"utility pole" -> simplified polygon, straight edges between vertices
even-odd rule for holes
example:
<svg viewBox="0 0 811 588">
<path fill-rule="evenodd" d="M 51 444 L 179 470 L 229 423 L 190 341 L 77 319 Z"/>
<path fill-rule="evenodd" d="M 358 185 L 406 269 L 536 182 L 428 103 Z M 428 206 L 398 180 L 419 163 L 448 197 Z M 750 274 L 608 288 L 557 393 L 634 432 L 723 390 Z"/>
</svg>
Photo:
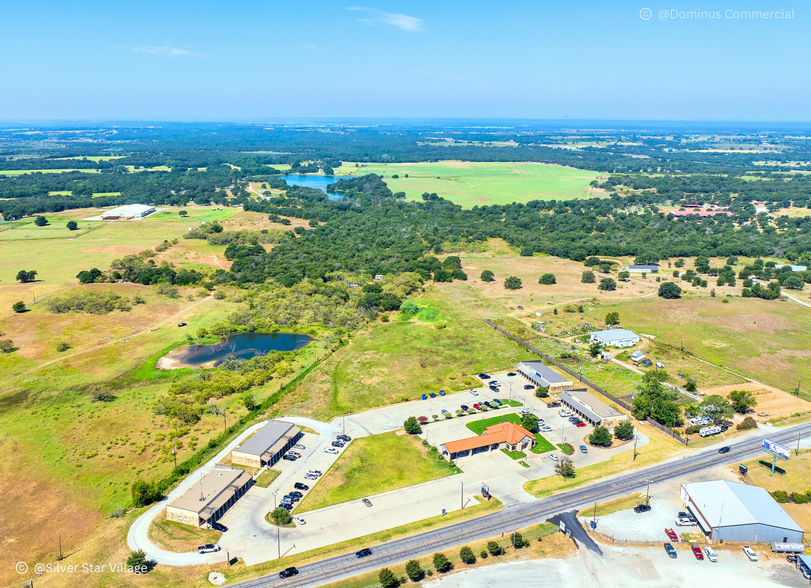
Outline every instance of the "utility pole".
<svg viewBox="0 0 811 588">
<path fill-rule="evenodd" d="M 582 363 L 579 363 L 579 381 L 582 382 Z"/>
<path fill-rule="evenodd" d="M 596 508 L 597 504 L 595 500 L 594 506 L 593 519 L 593 524 L 592 528 L 595 529 L 596 527 Z"/>
<path fill-rule="evenodd" d="M 460 480 L 461 487 L 461 491 L 460 506 L 462 510 L 464 507 L 464 482 Z"/>
<path fill-rule="evenodd" d="M 647 481 L 646 500 L 646 505 L 650 504 L 649 503 L 649 496 L 650 484 L 650 480 Z"/>
<path fill-rule="evenodd" d="M 172 453 L 174 460 L 174 466 L 175 470 L 177 467 L 176 448 L 174 445 L 172 448 Z"/>
<path fill-rule="evenodd" d="M 58 535 L 59 545 L 59 549 L 60 553 L 59 558 L 60 562 L 63 558 L 62 548 L 61 539 L 61 531 Z"/>
<path fill-rule="evenodd" d="M 681 342 L 680 349 L 683 353 L 683 337 L 681 337 Z"/>
<path fill-rule="evenodd" d="M 225 410 L 223 410 L 224 426 L 224 432 L 228 433 L 227 432 L 227 425 L 226 414 Z"/>
<path fill-rule="evenodd" d="M 633 460 L 634 462 L 637 456 L 637 447 L 638 435 L 635 434 L 634 437 L 634 445 L 633 456 Z"/>
<path fill-rule="evenodd" d="M 277 523 L 277 541 L 278 559 L 281 559 L 280 548 L 280 529 Z M 278 488 L 277 490 L 273 492 L 274 500 L 274 510 L 276 510 L 277 506 L 277 496 Z"/>
</svg>

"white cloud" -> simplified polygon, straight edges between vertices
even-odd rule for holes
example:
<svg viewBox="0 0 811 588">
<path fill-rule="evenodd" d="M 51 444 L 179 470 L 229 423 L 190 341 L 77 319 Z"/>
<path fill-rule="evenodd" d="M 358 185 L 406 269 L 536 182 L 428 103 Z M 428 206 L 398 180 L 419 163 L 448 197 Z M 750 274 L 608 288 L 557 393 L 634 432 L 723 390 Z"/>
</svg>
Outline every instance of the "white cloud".
<svg viewBox="0 0 811 588">
<path fill-rule="evenodd" d="M 155 55 L 159 55 L 171 57 L 197 57 L 201 54 L 187 50 L 175 47 L 163 46 L 138 46 L 134 47 L 124 47 L 132 51 L 145 53 Z"/>
<path fill-rule="evenodd" d="M 425 30 L 423 20 L 418 18 L 403 14 L 391 13 L 371 8 L 357 7 L 348 7 L 347 10 L 358 11 L 365 13 L 369 18 L 358 18 L 359 21 L 371 24 L 383 24 L 395 27 L 408 32 L 421 32 Z"/>
</svg>

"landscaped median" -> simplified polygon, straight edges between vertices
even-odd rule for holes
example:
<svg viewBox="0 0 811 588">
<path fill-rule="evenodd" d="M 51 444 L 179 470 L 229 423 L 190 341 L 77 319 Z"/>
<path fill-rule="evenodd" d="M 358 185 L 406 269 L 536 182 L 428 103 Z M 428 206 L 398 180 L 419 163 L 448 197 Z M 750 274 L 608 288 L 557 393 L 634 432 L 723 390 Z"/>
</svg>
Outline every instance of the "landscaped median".
<svg viewBox="0 0 811 588">
<path fill-rule="evenodd" d="M 305 512 L 437 479 L 461 472 L 458 468 L 453 467 L 436 452 L 422 446 L 420 438 L 404 434 L 400 431 L 355 439 L 347 447 L 321 479 L 296 507 L 296 512 Z"/>
</svg>

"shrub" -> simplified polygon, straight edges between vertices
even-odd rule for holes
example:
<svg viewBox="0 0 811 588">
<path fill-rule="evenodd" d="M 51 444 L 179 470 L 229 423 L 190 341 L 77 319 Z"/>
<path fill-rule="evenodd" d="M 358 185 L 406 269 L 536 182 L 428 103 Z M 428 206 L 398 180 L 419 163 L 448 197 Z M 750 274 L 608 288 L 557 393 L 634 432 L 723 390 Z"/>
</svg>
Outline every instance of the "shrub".
<svg viewBox="0 0 811 588">
<path fill-rule="evenodd" d="M 161 493 L 156 483 L 149 483 L 142 479 L 136 479 L 131 486 L 132 499 L 134 507 L 142 507 L 157 501 L 161 498 Z"/>
<path fill-rule="evenodd" d="M 516 531 L 513 535 L 512 540 L 513 545 L 515 549 L 519 549 L 525 546 L 529 546 L 529 542 L 525 541 L 521 533 Z"/>
<path fill-rule="evenodd" d="M 613 436 L 607 427 L 602 425 L 597 425 L 589 436 L 589 442 L 593 445 L 602 446 L 606 446 L 611 444 Z"/>
<path fill-rule="evenodd" d="M 746 416 L 742 422 L 736 425 L 736 429 L 740 431 L 753 429 L 757 427 L 757 422 L 750 416 Z"/>
<path fill-rule="evenodd" d="M 421 433 L 421 428 L 419 423 L 416 417 L 412 416 L 406 419 L 404 423 L 404 428 L 407 433 L 412 435 Z"/>
<path fill-rule="evenodd" d="M 545 398 L 549 397 L 549 392 L 547 387 L 538 387 L 535 392 L 536 397 L 541 398 Z"/>
<path fill-rule="evenodd" d="M 276 507 L 270 514 L 270 518 L 273 524 L 278 526 L 282 526 L 290 524 L 292 518 L 289 511 L 287 509 L 280 507 Z"/>
<path fill-rule="evenodd" d="M 658 295 L 666 299 L 677 299 L 681 297 L 681 288 L 676 284 L 672 282 L 665 282 L 660 285 L 658 292 Z"/>
<path fill-rule="evenodd" d="M 418 305 L 412 301 L 408 301 L 400 305 L 400 312 L 405 315 L 413 315 L 418 313 L 419 309 Z"/>
<path fill-rule="evenodd" d="M 24 302 L 20 301 L 16 302 L 12 305 L 12 310 L 16 313 L 21 313 L 25 311 L 26 310 L 26 306 Z"/>
<path fill-rule="evenodd" d="M 494 274 L 492 271 L 488 270 L 484 270 L 481 274 L 480 278 L 484 282 L 493 282 L 495 278 L 494 279 Z"/>
<path fill-rule="evenodd" d="M 770 493 L 776 502 L 781 503 L 788 503 L 789 501 L 788 495 L 786 491 L 782 490 L 778 490 Z"/>
<path fill-rule="evenodd" d="M 621 440 L 625 440 L 632 439 L 634 435 L 634 428 L 633 424 L 629 421 L 625 421 L 617 424 L 614 428 L 614 436 Z"/>
<path fill-rule="evenodd" d="M 5 353 L 11 353 L 14 349 L 14 345 L 12 340 L 7 339 L 3 340 L 0 340 L 0 352 Z"/>
<path fill-rule="evenodd" d="M 519 277 L 511 276 L 505 279 L 504 286 L 506 289 L 513 290 L 522 289 L 522 281 Z"/>
<path fill-rule="evenodd" d="M 48 222 L 46 218 L 42 216 L 36 216 L 35 219 L 35 225 L 39 227 L 45 226 L 49 223 Z"/>
<path fill-rule="evenodd" d="M 112 518 L 123 518 L 126 513 L 125 509 L 121 508 L 118 508 L 109 513 L 109 517 Z"/>
<path fill-rule="evenodd" d="M 496 541 L 489 541 L 487 544 L 487 549 L 489 554 L 494 556 L 501 555 L 502 552 L 500 544 Z"/>
<path fill-rule="evenodd" d="M 78 229 L 78 225 L 76 221 L 69 221 L 66 226 L 67 226 L 68 230 L 73 231 Z"/>
<path fill-rule="evenodd" d="M 405 571 L 407 575 L 412 582 L 416 582 L 422 579 L 424 573 L 418 561 L 412 559 L 407 562 L 405 567 Z"/>
<path fill-rule="evenodd" d="M 52 297 L 46 300 L 46 307 L 48 311 L 58 314 L 73 312 L 83 312 L 96 315 L 106 314 L 115 310 L 130 311 L 129 299 L 121 296 L 110 290 L 101 292 L 93 291 L 67 294 L 63 296 Z"/>
<path fill-rule="evenodd" d="M 452 569 L 452 564 L 444 554 L 440 552 L 433 555 L 433 565 L 436 570 L 441 573 L 446 573 Z"/>
<path fill-rule="evenodd" d="M 380 570 L 378 578 L 379 578 L 379 582 L 382 588 L 397 588 L 400 584 L 399 579 L 395 577 L 392 571 L 388 568 L 384 568 Z"/>
<path fill-rule="evenodd" d="M 615 280 L 611 278 L 602 278 L 597 288 L 602 291 L 614 291 L 618 288 Z"/>
<path fill-rule="evenodd" d="M 554 274 L 550 273 L 544 273 L 539 279 L 539 284 L 544 285 L 551 285 L 556 284 L 556 278 Z"/>
<path fill-rule="evenodd" d="M 155 290 L 157 294 L 171 298 L 178 298 L 179 296 L 178 289 L 172 285 L 168 283 L 163 282 L 156 285 Z"/>
<path fill-rule="evenodd" d="M 141 571 L 144 571 L 147 565 L 147 558 L 146 553 L 142 550 L 132 551 L 128 557 L 126 563 L 128 567 L 133 568 L 137 568 Z"/>
<path fill-rule="evenodd" d="M 581 278 L 581 283 L 596 283 L 596 277 L 593 271 L 587 270 L 582 273 Z"/>
<path fill-rule="evenodd" d="M 807 503 L 809 499 L 807 493 L 803 492 L 797 492 L 792 493 L 791 498 L 792 502 L 799 504 L 803 504 Z"/>
<path fill-rule="evenodd" d="M 70 345 L 66 342 L 63 341 L 58 343 L 57 342 L 56 349 L 58 352 L 62 352 L 66 351 L 70 349 Z"/>
<path fill-rule="evenodd" d="M 475 563 L 476 559 L 474 554 L 471 548 L 467 546 L 463 546 L 460 551 L 459 554 L 460 559 L 466 564 L 470 565 Z"/>
</svg>

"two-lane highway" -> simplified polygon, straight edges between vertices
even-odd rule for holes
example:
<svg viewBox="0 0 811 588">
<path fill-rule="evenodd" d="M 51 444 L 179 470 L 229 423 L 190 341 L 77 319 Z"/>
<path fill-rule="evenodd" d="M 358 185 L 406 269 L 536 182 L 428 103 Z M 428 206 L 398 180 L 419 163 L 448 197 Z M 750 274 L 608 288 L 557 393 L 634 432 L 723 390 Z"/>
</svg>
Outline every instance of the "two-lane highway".
<svg viewBox="0 0 811 588">
<path fill-rule="evenodd" d="M 761 454 L 761 442 L 764 437 L 789 446 L 800 437 L 811 436 L 811 423 L 771 430 L 766 434 L 727 444 L 732 451 L 720 455 L 715 448 L 707 448 L 688 456 L 610 477 L 577 489 L 510 508 L 438 529 L 371 547 L 373 556 L 358 560 L 353 553 L 338 556 L 302 566 L 299 575 L 289 579 L 281 579 L 275 574 L 234 584 L 241 588 L 264 588 L 274 586 L 306 587 L 318 586 L 458 546 L 543 522 L 553 515 L 626 495 L 645 486 L 648 482 L 656 484 L 685 477 L 706 469 L 750 459 Z"/>
</svg>

